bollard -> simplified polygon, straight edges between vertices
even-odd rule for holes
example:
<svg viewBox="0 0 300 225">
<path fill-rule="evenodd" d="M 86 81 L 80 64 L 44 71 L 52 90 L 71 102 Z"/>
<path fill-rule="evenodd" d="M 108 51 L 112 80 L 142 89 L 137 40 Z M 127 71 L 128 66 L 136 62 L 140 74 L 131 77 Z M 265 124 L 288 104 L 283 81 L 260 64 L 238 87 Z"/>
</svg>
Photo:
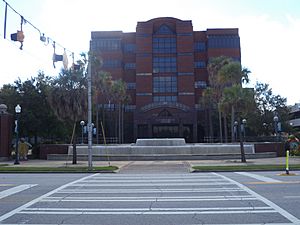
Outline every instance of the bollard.
<svg viewBox="0 0 300 225">
<path fill-rule="evenodd" d="M 287 150 L 286 153 L 286 174 L 289 175 L 289 150 Z"/>
</svg>

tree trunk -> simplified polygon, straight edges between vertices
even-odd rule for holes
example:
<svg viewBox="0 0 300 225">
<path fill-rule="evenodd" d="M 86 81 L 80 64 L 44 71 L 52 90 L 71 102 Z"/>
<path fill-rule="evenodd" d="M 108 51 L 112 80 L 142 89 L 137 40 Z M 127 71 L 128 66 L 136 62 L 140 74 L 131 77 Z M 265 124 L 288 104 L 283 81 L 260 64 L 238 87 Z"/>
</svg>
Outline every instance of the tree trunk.
<svg viewBox="0 0 300 225">
<path fill-rule="evenodd" d="M 228 137 L 227 122 L 227 116 L 228 115 L 224 114 L 224 122 L 223 120 L 224 128 L 224 142 L 227 143 L 228 141 Z"/>
<path fill-rule="evenodd" d="M 73 127 L 72 135 L 71 140 L 72 145 L 73 143 L 73 157 L 72 164 L 77 164 L 77 158 L 76 143 L 75 133 L 76 127 L 76 122 L 75 120 Z"/>
<path fill-rule="evenodd" d="M 219 118 L 219 125 L 220 139 L 221 144 L 223 142 L 223 138 L 222 125 L 222 114 L 220 110 L 218 108 Z"/>
<path fill-rule="evenodd" d="M 235 113 L 235 109 L 233 105 L 232 104 L 231 111 L 231 142 L 233 143 L 235 140 L 234 127 Z"/>
<path fill-rule="evenodd" d="M 119 138 L 118 142 L 120 145 L 121 141 L 121 105 L 119 102 L 118 107 L 118 140 Z"/>
<path fill-rule="evenodd" d="M 211 141 L 212 143 L 211 138 L 215 137 L 214 136 L 213 124 L 212 119 L 212 111 L 210 107 L 208 110 L 209 124 L 209 131 L 210 143 Z"/>
</svg>

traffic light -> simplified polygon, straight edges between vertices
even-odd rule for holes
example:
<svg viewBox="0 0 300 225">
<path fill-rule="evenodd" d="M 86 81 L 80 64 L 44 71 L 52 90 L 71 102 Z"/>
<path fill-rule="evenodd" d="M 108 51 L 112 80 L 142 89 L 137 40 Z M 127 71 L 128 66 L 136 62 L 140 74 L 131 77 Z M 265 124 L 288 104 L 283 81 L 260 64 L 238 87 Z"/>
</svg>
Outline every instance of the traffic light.
<svg viewBox="0 0 300 225">
<path fill-rule="evenodd" d="M 15 33 L 11 34 L 11 40 L 14 41 L 19 41 L 21 44 L 20 48 L 22 51 L 24 38 L 25 37 L 23 31 L 17 31 L 17 33 Z"/>
</svg>

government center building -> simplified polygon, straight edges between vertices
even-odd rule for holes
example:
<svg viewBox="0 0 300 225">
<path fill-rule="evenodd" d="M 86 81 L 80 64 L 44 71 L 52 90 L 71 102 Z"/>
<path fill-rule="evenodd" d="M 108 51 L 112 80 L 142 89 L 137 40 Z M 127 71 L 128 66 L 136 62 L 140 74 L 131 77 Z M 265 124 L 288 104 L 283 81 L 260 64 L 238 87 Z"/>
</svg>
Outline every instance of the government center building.
<svg viewBox="0 0 300 225">
<path fill-rule="evenodd" d="M 202 142 L 206 134 L 207 119 L 201 103 L 202 92 L 209 86 L 207 66 L 211 58 L 221 56 L 227 56 L 239 61 L 241 60 L 240 41 L 238 29 L 234 28 L 218 29 L 208 29 L 204 31 L 194 31 L 192 21 L 166 17 L 136 23 L 136 32 L 108 31 L 96 31 L 91 33 L 91 50 L 103 60 L 102 70 L 110 73 L 114 80 L 122 79 L 127 84 L 127 93 L 130 97 L 124 108 L 123 124 L 125 142 L 134 142 L 138 138 L 161 138 L 184 137 L 187 142 Z M 117 103 L 99 94 L 98 99 L 98 107 L 109 112 L 105 119 L 107 125 L 112 127 L 106 131 L 106 136 L 117 136 L 115 131 L 117 122 L 112 112 L 117 109 Z M 112 118 L 109 118 L 110 113 Z"/>
</svg>

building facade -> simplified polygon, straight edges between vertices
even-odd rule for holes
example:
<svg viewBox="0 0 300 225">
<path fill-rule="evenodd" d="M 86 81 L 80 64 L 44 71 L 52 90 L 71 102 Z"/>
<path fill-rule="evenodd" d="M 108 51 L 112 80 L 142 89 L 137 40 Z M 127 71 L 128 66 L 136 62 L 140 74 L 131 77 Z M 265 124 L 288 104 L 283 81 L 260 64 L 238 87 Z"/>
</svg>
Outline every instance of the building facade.
<svg viewBox="0 0 300 225">
<path fill-rule="evenodd" d="M 194 31 L 192 21 L 166 17 L 137 23 L 136 32 L 126 33 L 119 31 L 97 31 L 91 33 L 91 50 L 103 58 L 103 70 L 109 72 L 114 79 L 122 79 L 127 85 L 127 92 L 130 96 L 131 101 L 125 107 L 124 125 L 126 142 L 134 141 L 138 138 L 169 137 L 184 137 L 187 142 L 200 142 L 205 135 L 203 122 L 205 118 L 199 103 L 204 89 L 208 86 L 208 79 L 207 64 L 212 57 L 227 56 L 240 61 L 241 57 L 240 44 L 238 29 L 208 29 L 204 31 Z M 113 104 L 106 99 L 99 97 L 99 104 L 106 108 L 110 108 Z"/>
</svg>

